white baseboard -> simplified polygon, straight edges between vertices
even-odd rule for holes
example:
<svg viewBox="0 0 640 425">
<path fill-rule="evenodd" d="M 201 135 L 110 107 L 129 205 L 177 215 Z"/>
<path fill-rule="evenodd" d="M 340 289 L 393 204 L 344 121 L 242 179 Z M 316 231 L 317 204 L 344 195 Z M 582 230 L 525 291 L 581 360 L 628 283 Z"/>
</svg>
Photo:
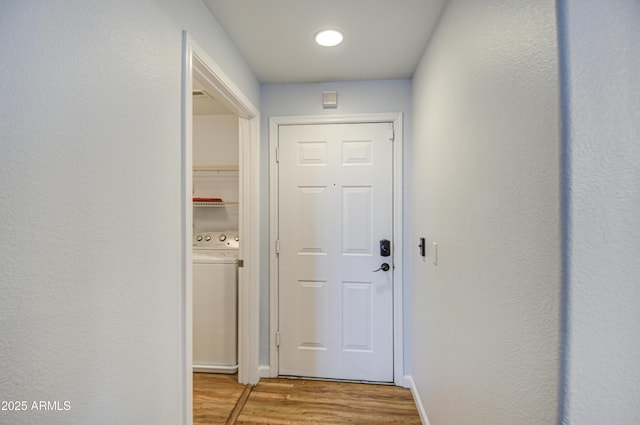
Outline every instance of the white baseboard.
<svg viewBox="0 0 640 425">
<path fill-rule="evenodd" d="M 420 397 L 416 386 L 411 375 L 405 375 L 404 377 L 405 381 L 409 383 L 408 387 L 409 386 L 420 417 L 423 425 L 430 425 L 430 423 L 427 416 L 426 411 Z"/>
<path fill-rule="evenodd" d="M 238 369 L 238 364 L 232 366 L 216 365 L 197 364 L 193 364 L 193 372 L 211 373 L 220 374 L 233 374 L 237 373 Z"/>
</svg>

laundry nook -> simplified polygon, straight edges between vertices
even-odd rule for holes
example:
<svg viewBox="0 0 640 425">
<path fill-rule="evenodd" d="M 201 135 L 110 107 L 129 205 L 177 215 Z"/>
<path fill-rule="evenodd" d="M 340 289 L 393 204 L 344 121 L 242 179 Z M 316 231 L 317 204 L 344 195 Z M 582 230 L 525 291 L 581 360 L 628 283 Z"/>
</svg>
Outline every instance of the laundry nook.
<svg viewBox="0 0 640 425">
<path fill-rule="evenodd" d="M 238 229 L 239 218 L 238 137 L 238 118 L 212 96 L 198 80 L 194 78 L 193 107 L 193 248 L 192 256 L 193 270 L 193 372 L 234 374 L 238 370 L 237 333 L 238 277 L 237 273 L 240 241 Z"/>
</svg>

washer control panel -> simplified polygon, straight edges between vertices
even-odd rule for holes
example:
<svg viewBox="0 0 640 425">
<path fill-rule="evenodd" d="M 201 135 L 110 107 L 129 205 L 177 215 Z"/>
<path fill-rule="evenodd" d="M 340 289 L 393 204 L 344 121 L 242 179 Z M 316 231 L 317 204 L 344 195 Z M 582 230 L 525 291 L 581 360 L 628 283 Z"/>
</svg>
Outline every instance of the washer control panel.
<svg viewBox="0 0 640 425">
<path fill-rule="evenodd" d="M 206 249 L 239 249 L 239 236 L 237 230 L 228 230 L 230 231 L 216 232 L 204 232 L 195 234 L 193 238 L 193 248 Z"/>
</svg>

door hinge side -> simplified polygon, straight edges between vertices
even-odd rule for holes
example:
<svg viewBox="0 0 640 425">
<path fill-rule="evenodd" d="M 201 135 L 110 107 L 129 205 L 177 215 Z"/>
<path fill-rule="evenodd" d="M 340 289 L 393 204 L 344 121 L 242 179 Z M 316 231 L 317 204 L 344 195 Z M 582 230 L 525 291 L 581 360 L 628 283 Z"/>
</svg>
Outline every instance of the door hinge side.
<svg viewBox="0 0 640 425">
<path fill-rule="evenodd" d="M 279 147 L 276 147 L 275 154 L 275 162 L 278 163 L 279 163 Z"/>
<path fill-rule="evenodd" d="M 244 267 L 244 260 L 242 259 L 238 259 L 237 262 L 237 266 L 240 268 Z"/>
<path fill-rule="evenodd" d="M 275 252 L 276 254 L 280 254 L 280 240 L 278 240 L 280 239 L 276 240 L 275 245 Z"/>
<path fill-rule="evenodd" d="M 276 331 L 275 339 L 276 343 L 276 347 L 279 347 L 280 345 L 280 332 L 278 331 Z"/>
<path fill-rule="evenodd" d="M 390 129 L 391 134 L 389 140 L 392 142 L 396 141 L 395 140 L 395 128 L 393 124 L 394 123 L 390 123 Z"/>
</svg>

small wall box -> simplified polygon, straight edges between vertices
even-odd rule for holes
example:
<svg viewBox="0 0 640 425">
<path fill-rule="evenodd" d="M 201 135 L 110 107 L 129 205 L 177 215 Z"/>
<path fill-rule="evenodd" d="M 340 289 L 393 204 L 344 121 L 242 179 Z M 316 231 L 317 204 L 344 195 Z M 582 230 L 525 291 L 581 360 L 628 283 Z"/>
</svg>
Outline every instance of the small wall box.
<svg viewBox="0 0 640 425">
<path fill-rule="evenodd" d="M 324 91 L 323 94 L 323 108 L 337 108 L 337 91 Z"/>
</svg>

